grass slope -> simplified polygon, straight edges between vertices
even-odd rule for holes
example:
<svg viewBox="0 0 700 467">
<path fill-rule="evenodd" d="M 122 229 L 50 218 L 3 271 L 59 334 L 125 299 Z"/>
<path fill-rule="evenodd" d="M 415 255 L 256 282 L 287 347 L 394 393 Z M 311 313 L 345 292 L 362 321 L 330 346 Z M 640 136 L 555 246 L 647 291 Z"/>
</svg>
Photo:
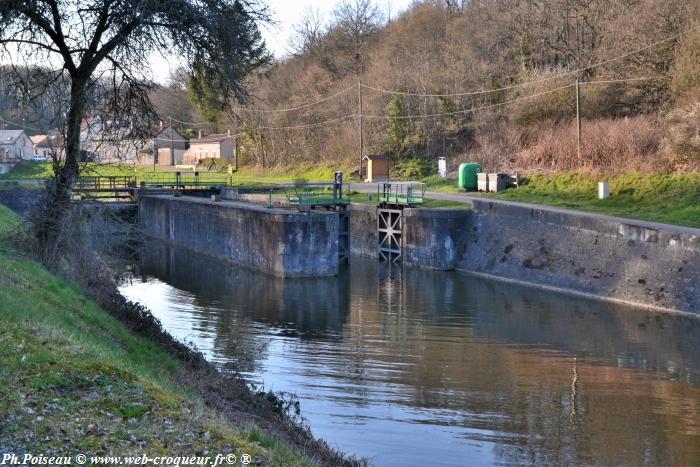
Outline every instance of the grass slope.
<svg viewBox="0 0 700 467">
<path fill-rule="evenodd" d="M 278 440 L 265 435 L 256 427 L 238 427 L 206 407 L 201 400 L 176 382 L 181 364 L 147 339 L 134 335 L 75 288 L 16 251 L 3 239 L 21 225 L 18 217 L 0 205 L 0 362 L 0 444 L 11 451 L 68 455 L 82 453 L 125 455 L 157 455 L 238 454 L 247 453 L 267 465 L 309 465 L 308 461 Z"/>
<path fill-rule="evenodd" d="M 528 184 L 516 189 L 507 190 L 490 196 L 500 199 L 557 206 L 623 217 L 694 227 L 700 227 L 700 173 L 680 175 L 648 175 L 634 174 L 621 176 L 610 179 L 611 196 L 603 200 L 597 199 L 597 183 L 601 181 L 601 177 L 588 174 L 564 174 L 552 176 L 536 175 L 531 177 Z"/>
<path fill-rule="evenodd" d="M 700 227 L 700 173 L 660 175 L 640 174 L 629 174 L 609 179 L 611 194 L 610 198 L 603 200 L 597 199 L 597 184 L 603 177 L 586 173 L 567 173 L 555 175 L 531 175 L 526 185 L 499 193 L 486 194 L 482 193 L 478 195 L 492 198 L 528 203 L 549 205 L 622 217 L 693 227 Z M 424 180 L 428 191 L 447 193 L 464 193 L 456 187 L 456 182 L 443 180 L 436 177 L 429 177 Z"/>
</svg>

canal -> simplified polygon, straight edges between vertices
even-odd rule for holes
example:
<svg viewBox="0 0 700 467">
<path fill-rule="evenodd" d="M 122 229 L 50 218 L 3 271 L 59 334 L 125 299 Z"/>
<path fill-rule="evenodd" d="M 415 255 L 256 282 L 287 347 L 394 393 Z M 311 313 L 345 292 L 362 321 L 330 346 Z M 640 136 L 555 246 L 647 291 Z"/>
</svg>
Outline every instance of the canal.
<svg viewBox="0 0 700 467">
<path fill-rule="evenodd" d="M 150 308 L 172 335 L 193 343 L 221 368 L 236 367 L 261 389 L 296 394 L 313 433 L 343 451 L 367 458 L 376 465 L 456 465 L 566 464 L 695 465 L 700 461 L 700 320 L 679 315 L 650 313 L 452 273 L 395 267 L 364 258 L 354 258 L 337 278 L 283 280 L 158 243 L 144 246 L 134 268 L 121 285 L 122 294 Z"/>
</svg>

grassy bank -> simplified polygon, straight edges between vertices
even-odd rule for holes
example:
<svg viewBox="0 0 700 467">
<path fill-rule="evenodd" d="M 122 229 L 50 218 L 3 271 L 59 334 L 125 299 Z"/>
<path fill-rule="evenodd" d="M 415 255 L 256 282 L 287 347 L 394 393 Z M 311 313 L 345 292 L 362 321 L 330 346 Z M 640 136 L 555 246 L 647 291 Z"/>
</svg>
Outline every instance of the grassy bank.
<svg viewBox="0 0 700 467">
<path fill-rule="evenodd" d="M 597 196 L 597 185 L 604 177 L 586 173 L 567 173 L 555 175 L 535 175 L 529 176 L 526 184 L 516 189 L 509 189 L 503 192 L 490 194 L 480 193 L 469 193 L 475 195 L 519 202 L 547 205 L 636 219 L 693 227 L 700 227 L 700 173 L 669 175 L 631 174 L 609 178 L 611 195 L 609 199 L 599 200 Z M 446 193 L 464 193 L 456 187 L 456 182 L 443 180 L 437 177 L 430 177 L 425 179 L 428 191 Z"/>
<path fill-rule="evenodd" d="M 0 444 L 9 452 L 53 454 L 101 453 L 117 455 L 187 455 L 248 454 L 267 465 L 312 465 L 310 461 L 279 439 L 266 435 L 255 425 L 238 423 L 206 406 L 202 399 L 181 382 L 189 376 L 181 362 L 168 354 L 152 341 L 134 334 L 95 304 L 76 288 L 55 276 L 16 250 L 4 238 L 20 226 L 19 218 L 0 205 L 0 362 Z"/>
<path fill-rule="evenodd" d="M 249 184 L 256 181 L 273 182 L 292 182 L 299 181 L 322 182 L 329 182 L 333 181 L 333 175 L 337 168 L 332 166 L 320 166 L 304 165 L 296 168 L 280 167 L 269 169 L 265 169 L 257 167 L 242 167 L 233 176 L 234 183 Z M 105 164 L 89 163 L 84 165 L 83 175 L 90 176 L 136 176 L 137 181 L 146 180 L 163 175 L 170 175 L 179 169 L 173 167 L 147 166 L 128 164 Z M 0 180 L 5 179 L 31 180 L 46 179 L 52 176 L 51 163 L 39 163 L 27 161 L 18 165 L 9 173 L 0 175 Z M 228 176 L 226 171 L 215 171 L 209 172 L 202 167 L 199 172 L 213 175 Z"/>
<path fill-rule="evenodd" d="M 611 196 L 603 200 L 597 199 L 597 184 L 603 178 L 588 174 L 533 175 L 527 184 L 517 189 L 512 189 L 489 196 L 500 199 L 549 205 L 636 219 L 700 228 L 700 173 L 679 175 L 647 175 L 635 174 L 616 177 L 609 180 Z"/>
</svg>

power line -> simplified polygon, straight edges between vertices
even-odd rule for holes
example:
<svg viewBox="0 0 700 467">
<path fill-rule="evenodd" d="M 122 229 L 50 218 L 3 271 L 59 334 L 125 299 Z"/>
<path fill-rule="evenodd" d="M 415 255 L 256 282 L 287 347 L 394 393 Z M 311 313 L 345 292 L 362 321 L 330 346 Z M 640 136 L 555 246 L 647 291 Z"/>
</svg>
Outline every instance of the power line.
<svg viewBox="0 0 700 467">
<path fill-rule="evenodd" d="M 357 83 L 343 90 L 321 99 L 310 103 L 299 106 L 280 109 L 267 110 L 261 109 L 252 109 L 246 108 L 245 111 L 249 111 L 259 113 L 281 113 L 299 110 L 317 105 L 344 94 L 356 88 L 360 84 Z"/>
<path fill-rule="evenodd" d="M 371 90 L 388 94 L 396 95 L 420 97 L 458 97 L 493 93 L 541 83 L 561 78 L 599 67 L 605 64 L 622 59 L 627 57 L 658 46 L 662 44 L 676 39 L 697 29 L 699 25 L 682 32 L 635 50 L 583 67 L 563 73 L 538 80 L 524 83 L 492 89 L 457 93 L 435 94 L 414 93 L 389 90 L 364 84 L 360 85 Z"/>
<path fill-rule="evenodd" d="M 294 126 L 280 127 L 273 127 L 263 126 L 251 129 L 251 131 L 267 130 L 269 131 L 280 130 L 280 131 L 314 128 L 328 125 L 336 123 L 347 120 L 356 118 L 357 117 L 356 113 L 351 115 L 347 115 L 337 118 L 327 120 L 322 122 L 311 124 Z M 234 136 L 244 135 L 246 132 L 240 132 Z"/>
<path fill-rule="evenodd" d="M 597 84 L 607 84 L 629 82 L 642 81 L 659 80 L 664 78 L 659 76 L 657 77 L 644 77 L 636 78 L 614 79 L 608 79 L 592 81 L 581 81 L 580 84 L 586 86 L 584 85 Z"/>
<path fill-rule="evenodd" d="M 179 123 L 184 125 L 197 126 L 210 126 L 211 124 L 212 123 L 202 122 L 186 122 L 178 120 L 170 116 L 167 117 L 171 119 L 172 119 L 173 122 Z"/>
<path fill-rule="evenodd" d="M 399 119 L 411 119 L 430 118 L 454 115 L 470 113 L 475 111 L 498 107 L 549 94 L 571 87 L 576 85 L 572 83 L 567 85 L 550 90 L 506 101 L 500 103 L 477 107 L 450 112 L 431 114 L 401 116 L 371 115 L 361 115 L 365 118 L 382 119 L 392 120 Z"/>
</svg>

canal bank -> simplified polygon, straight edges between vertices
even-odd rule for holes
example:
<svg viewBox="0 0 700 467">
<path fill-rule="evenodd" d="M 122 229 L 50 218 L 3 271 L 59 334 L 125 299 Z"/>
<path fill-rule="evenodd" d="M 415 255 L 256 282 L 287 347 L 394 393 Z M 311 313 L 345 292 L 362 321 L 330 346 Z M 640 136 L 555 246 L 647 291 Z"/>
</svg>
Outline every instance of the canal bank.
<svg viewBox="0 0 700 467">
<path fill-rule="evenodd" d="M 698 314 L 700 307 L 700 229 L 681 227 L 524 204 L 474 199 L 462 258 L 457 267 L 460 271 L 572 293 L 649 308 Z"/>
<path fill-rule="evenodd" d="M 2 401 L 0 405 L 0 452 L 5 453 L 40 453 L 47 456 L 76 454 L 121 456 L 234 455 L 239 459 L 246 453 L 259 465 L 353 465 L 362 463 L 347 460 L 285 415 L 283 402 L 266 393 L 251 391 L 242 379 L 218 371 L 189 346 L 175 341 L 142 306 L 131 303 L 118 310 L 100 306 L 74 285 L 46 270 L 8 240 L 22 230 L 22 221 L 0 205 L 0 332 L 4 344 L 0 352 L 0 376 L 3 380 Z M 89 281 L 96 282 L 111 276 L 111 271 L 92 270 Z"/>
<path fill-rule="evenodd" d="M 647 308 L 696 314 L 700 312 L 700 230 L 546 207 L 471 198 L 471 210 L 431 209 L 411 207 L 389 210 L 370 205 L 354 204 L 341 211 L 348 218 L 349 250 L 351 254 L 377 258 L 381 245 L 391 242 L 404 264 L 441 270 L 453 270 Z M 315 277 L 336 275 L 340 269 L 340 212 L 320 210 L 305 212 L 279 208 L 270 208 L 250 203 L 167 196 L 144 196 L 140 202 L 140 218 L 146 234 L 239 264 L 285 277 Z M 250 200 L 268 203 L 259 196 Z"/>
</svg>

